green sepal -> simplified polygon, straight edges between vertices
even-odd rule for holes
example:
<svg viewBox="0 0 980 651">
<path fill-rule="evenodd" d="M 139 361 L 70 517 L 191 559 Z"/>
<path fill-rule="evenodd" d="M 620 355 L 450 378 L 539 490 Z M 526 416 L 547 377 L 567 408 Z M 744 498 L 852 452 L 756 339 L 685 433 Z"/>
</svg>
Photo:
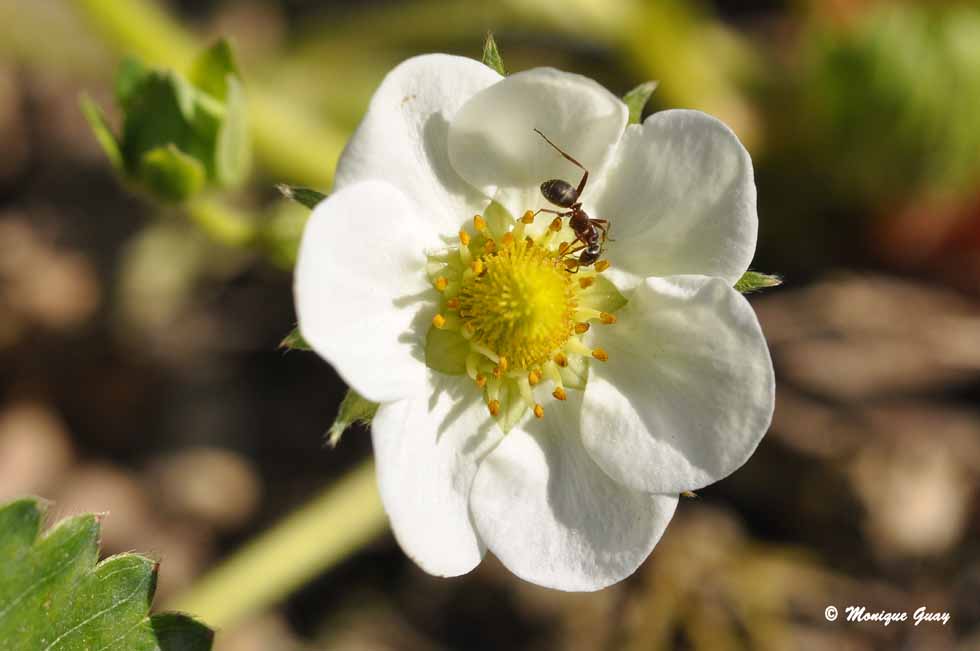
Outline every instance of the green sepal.
<svg viewBox="0 0 980 651">
<path fill-rule="evenodd" d="M 350 427 L 356 424 L 369 426 L 378 408 L 378 404 L 365 399 L 352 389 L 348 389 L 347 393 L 340 406 L 336 417 L 327 434 L 328 444 L 332 447 L 336 446 L 344 432 Z"/>
<path fill-rule="evenodd" d="M 155 590 L 158 562 L 131 552 L 114 556 L 98 563 L 99 549 L 100 517 L 90 513 L 64 519 L 41 537 L 40 532 L 45 503 L 35 498 L 23 498 L 0 506 L 0 647 L 5 651 L 35 651 L 40 648 L 61 651 L 89 651 L 97 648 L 112 651 L 205 651 L 211 648 L 213 634 L 211 630 L 183 615 L 172 614 L 148 616 Z"/>
<path fill-rule="evenodd" d="M 162 199 L 182 202 L 202 190 L 206 182 L 206 173 L 202 164 L 196 159 L 182 152 L 172 143 L 145 152 L 140 160 L 137 176 L 146 188 Z"/>
<path fill-rule="evenodd" d="M 425 353 L 425 362 L 428 367 L 436 371 L 450 375 L 461 375 L 466 373 L 466 359 L 470 351 L 470 343 L 458 331 L 437 328 L 431 325 L 426 336 Z"/>
<path fill-rule="evenodd" d="M 321 202 L 328 197 L 326 194 L 313 189 L 297 186 L 292 186 L 285 184 L 280 184 L 276 186 L 283 197 L 296 202 L 312 210 Z"/>
<path fill-rule="evenodd" d="M 642 120 L 642 113 L 652 95 L 656 89 L 659 83 L 658 81 L 648 81 L 637 86 L 623 96 L 623 101 L 627 106 L 629 110 L 629 124 L 639 124 Z"/>
<path fill-rule="evenodd" d="M 80 97 L 80 104 L 83 114 L 101 147 L 115 170 L 124 171 L 124 162 L 119 143 L 109 127 L 103 111 L 86 93 Z"/>
<path fill-rule="evenodd" d="M 782 284 L 782 278 L 776 275 L 771 275 L 753 271 L 748 271 L 735 283 L 734 288 L 741 293 L 748 293 L 764 289 L 778 286 Z"/>
<path fill-rule="evenodd" d="M 506 76 L 503 61 L 492 33 L 488 32 L 485 39 L 482 56 L 482 61 L 485 65 L 494 70 L 502 76 Z"/>
<path fill-rule="evenodd" d="M 627 300 L 618 290 L 612 282 L 600 274 L 596 274 L 592 285 L 579 293 L 581 306 L 612 314 L 626 305 Z"/>
<path fill-rule="evenodd" d="M 312 350 L 311 346 L 306 341 L 296 326 L 280 343 L 278 347 L 287 349 L 308 351 Z"/>
</svg>

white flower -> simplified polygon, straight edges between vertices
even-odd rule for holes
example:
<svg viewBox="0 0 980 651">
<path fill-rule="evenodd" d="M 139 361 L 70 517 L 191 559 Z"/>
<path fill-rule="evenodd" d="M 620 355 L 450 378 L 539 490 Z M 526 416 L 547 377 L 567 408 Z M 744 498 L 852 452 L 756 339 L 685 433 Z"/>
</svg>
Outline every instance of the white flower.
<svg viewBox="0 0 980 651">
<path fill-rule="evenodd" d="M 535 69 L 503 78 L 477 61 L 431 54 L 404 62 L 386 77 L 339 162 L 334 193 L 316 208 L 304 233 L 296 273 L 295 293 L 300 329 L 305 338 L 361 396 L 380 403 L 372 428 L 381 496 L 399 544 L 424 570 L 450 577 L 471 571 L 489 548 L 515 574 L 533 583 L 565 590 L 595 590 L 625 578 L 648 556 L 674 513 L 679 493 L 703 487 L 730 474 L 749 458 L 770 424 L 775 386 L 769 353 L 754 312 L 732 286 L 749 266 L 758 230 L 751 158 L 730 130 L 716 119 L 694 111 L 665 111 L 628 127 L 625 104 L 590 79 L 550 69 Z M 582 173 L 532 131 L 537 128 L 591 171 L 582 199 L 587 214 L 610 221 L 610 240 L 603 245 L 608 262 L 570 272 L 576 255 L 557 250 L 574 237 L 564 218 L 559 233 L 551 229 L 551 214 L 531 220 L 526 212 L 553 207 L 541 195 L 540 183 L 556 177 L 577 184 Z"/>
</svg>

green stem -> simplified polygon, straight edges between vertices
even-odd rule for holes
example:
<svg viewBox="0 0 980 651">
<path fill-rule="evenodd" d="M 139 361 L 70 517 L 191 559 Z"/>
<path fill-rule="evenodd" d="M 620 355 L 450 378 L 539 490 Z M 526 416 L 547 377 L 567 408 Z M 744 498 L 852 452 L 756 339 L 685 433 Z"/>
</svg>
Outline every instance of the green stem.
<svg viewBox="0 0 980 651">
<path fill-rule="evenodd" d="M 378 495 L 373 461 L 366 461 L 316 498 L 251 542 L 201 579 L 189 590 L 169 603 L 165 607 L 192 614 L 214 628 L 228 627 L 280 600 L 310 579 L 328 569 L 386 529 L 387 520 Z"/>
<path fill-rule="evenodd" d="M 264 92 L 261 88 L 248 83 L 249 122 L 256 156 L 262 166 L 272 175 L 285 182 L 314 187 L 327 187 L 331 182 L 334 165 L 347 139 L 346 131 L 328 124 L 273 93 Z M 195 38 L 182 29 L 180 25 L 149 0 L 76 0 L 75 5 L 96 31 L 120 54 L 135 54 L 151 65 L 174 68 L 185 67 L 200 50 Z"/>
<path fill-rule="evenodd" d="M 190 220 L 212 239 L 220 243 L 233 248 L 245 248 L 255 244 L 260 234 L 253 220 L 237 212 L 224 203 L 213 197 L 195 199 L 188 203 L 184 208 Z"/>
</svg>

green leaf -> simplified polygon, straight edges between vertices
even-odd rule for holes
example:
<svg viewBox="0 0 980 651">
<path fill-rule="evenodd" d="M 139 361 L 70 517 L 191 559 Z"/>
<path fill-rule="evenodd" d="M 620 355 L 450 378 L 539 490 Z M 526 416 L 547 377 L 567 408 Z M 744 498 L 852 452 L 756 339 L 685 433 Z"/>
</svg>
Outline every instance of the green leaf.
<svg viewBox="0 0 980 651">
<path fill-rule="evenodd" d="M 764 274 L 759 272 L 748 271 L 735 283 L 734 288 L 741 293 L 747 293 L 778 286 L 782 284 L 782 280 L 779 276 L 775 275 Z"/>
<path fill-rule="evenodd" d="M 427 332 L 425 350 L 425 362 L 428 367 L 439 372 L 451 375 L 460 375 L 466 372 L 465 362 L 470 350 L 470 344 L 458 331 L 438 328 L 432 325 Z"/>
<path fill-rule="evenodd" d="M 492 33 L 488 31 L 485 40 L 482 57 L 482 62 L 487 66 L 499 73 L 500 75 L 505 76 L 506 74 L 503 61 Z"/>
<path fill-rule="evenodd" d="M 280 193 L 286 198 L 294 201 L 312 210 L 321 202 L 326 199 L 327 195 L 316 190 L 297 186 L 292 186 L 285 184 L 280 184 L 276 186 Z"/>
<path fill-rule="evenodd" d="M 81 108 L 84 115 L 97 140 L 114 168 L 120 171 L 124 169 L 124 164 L 121 150 L 119 144 L 111 130 L 101 109 L 87 94 L 83 94 L 80 99 Z"/>
<path fill-rule="evenodd" d="M 649 81 L 639 85 L 624 95 L 623 100 L 629 110 L 629 124 L 639 124 L 642 119 L 642 113 L 652 95 L 660 82 L 654 81 Z"/>
<path fill-rule="evenodd" d="M 148 616 L 156 583 L 157 563 L 143 556 L 129 553 L 111 557 L 98 564 L 99 517 L 89 514 L 65 519 L 39 538 L 44 505 L 36 498 L 25 498 L 0 506 L 0 648 L 7 651 L 206 651 L 211 648 L 213 632 L 182 614 Z"/>
<path fill-rule="evenodd" d="M 350 427 L 355 424 L 369 425 L 375 414 L 379 405 L 363 398 L 350 388 L 340 406 L 334 422 L 328 431 L 328 444 L 334 448 L 338 443 L 343 433 Z"/>
<path fill-rule="evenodd" d="M 150 71 L 138 60 L 128 56 L 122 62 L 116 76 L 115 90 L 116 100 L 123 111 L 127 111 L 140 85 L 141 85 Z"/>
<path fill-rule="evenodd" d="M 279 347 L 295 350 L 301 350 L 308 351 L 313 350 L 305 340 L 297 327 L 295 328 L 280 342 Z"/>
<path fill-rule="evenodd" d="M 229 76 L 227 82 L 225 115 L 218 132 L 215 155 L 215 170 L 217 181 L 225 186 L 233 186 L 242 182 L 247 175 L 250 164 L 250 153 L 246 106 L 243 88 L 237 78 Z"/>
<path fill-rule="evenodd" d="M 190 82 L 199 89 L 222 101 L 226 100 L 227 95 L 230 89 L 230 80 L 239 78 L 240 74 L 236 65 L 230 44 L 226 39 L 221 39 L 205 51 L 193 62 L 187 76 Z"/>
<path fill-rule="evenodd" d="M 203 165 L 196 159 L 182 152 L 174 144 L 158 147 L 147 152 L 142 157 L 137 174 L 140 181 L 155 194 L 164 199 L 176 201 L 183 201 L 203 189 L 206 181 L 206 173 Z"/>
</svg>

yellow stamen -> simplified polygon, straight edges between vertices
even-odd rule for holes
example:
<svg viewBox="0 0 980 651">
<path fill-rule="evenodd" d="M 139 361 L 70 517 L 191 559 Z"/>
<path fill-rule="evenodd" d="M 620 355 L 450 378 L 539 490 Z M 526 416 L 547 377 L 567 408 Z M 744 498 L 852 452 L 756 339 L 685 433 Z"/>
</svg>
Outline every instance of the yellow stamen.
<svg viewBox="0 0 980 651">
<path fill-rule="evenodd" d="M 564 388 L 560 387 L 556 387 L 552 393 L 553 397 L 558 400 L 562 401 L 566 400 L 567 396 L 566 392 L 565 392 Z"/>
<path fill-rule="evenodd" d="M 484 268 L 483 262 L 480 260 L 475 260 L 471 263 L 470 267 L 475 275 L 479 275 L 483 272 Z"/>
<path fill-rule="evenodd" d="M 487 254 L 491 254 L 496 252 L 497 248 L 496 242 L 491 239 L 487 239 L 484 245 L 484 252 Z"/>
<path fill-rule="evenodd" d="M 501 239 L 501 245 L 505 247 L 511 246 L 514 241 L 514 235 L 510 232 L 506 232 Z"/>
<path fill-rule="evenodd" d="M 593 277 L 584 277 L 579 279 L 579 284 L 582 289 L 586 289 L 594 284 L 595 281 Z"/>
<path fill-rule="evenodd" d="M 440 329 L 444 328 L 446 324 L 446 320 L 444 316 L 440 314 L 436 314 L 432 319 L 432 325 Z"/>
<path fill-rule="evenodd" d="M 617 318 L 612 314 L 605 312 L 601 312 L 599 317 L 601 322 L 608 325 L 614 324 L 617 322 Z"/>
<path fill-rule="evenodd" d="M 574 327 L 574 332 L 577 334 L 583 334 L 587 332 L 590 328 L 590 323 L 580 322 L 582 323 L 577 323 Z"/>
<path fill-rule="evenodd" d="M 477 231 L 483 233 L 487 227 L 487 223 L 481 215 L 475 215 L 473 219 L 474 226 Z"/>
<path fill-rule="evenodd" d="M 533 408 L 533 412 L 536 418 L 542 419 L 544 415 L 544 410 L 542 404 L 536 403 Z"/>
<path fill-rule="evenodd" d="M 454 297 L 447 300 L 446 305 L 447 309 L 452 310 L 458 310 L 460 303 L 458 298 Z"/>
<path fill-rule="evenodd" d="M 498 364 L 502 372 L 506 372 L 508 369 L 508 359 L 504 356 L 500 356 Z"/>
<path fill-rule="evenodd" d="M 449 282 L 447 278 L 442 275 L 435 280 L 434 285 L 437 290 L 441 292 L 445 291 L 448 286 Z"/>
<path fill-rule="evenodd" d="M 494 399 L 489 401 L 488 405 L 488 409 L 490 414 L 495 417 L 499 414 L 500 408 L 500 400 Z"/>
<path fill-rule="evenodd" d="M 537 385 L 541 380 L 541 373 L 535 370 L 531 370 L 528 375 L 528 381 L 531 386 Z"/>
<path fill-rule="evenodd" d="M 485 375 L 481 373 L 477 373 L 475 380 L 474 380 L 478 387 L 482 388 L 487 384 L 487 379 Z"/>
<path fill-rule="evenodd" d="M 559 352 L 553 357 L 553 361 L 559 366 L 563 368 L 568 366 L 568 359 L 563 353 Z"/>
<path fill-rule="evenodd" d="M 554 232 L 557 232 L 561 230 L 562 224 L 561 218 L 557 217 L 549 224 L 549 229 Z"/>
<path fill-rule="evenodd" d="M 608 260 L 600 260 L 595 263 L 594 267 L 597 272 L 602 272 L 609 268 L 610 264 Z"/>
<path fill-rule="evenodd" d="M 469 245 L 470 241 L 470 237 L 469 233 L 464 230 L 459 230 L 459 239 L 461 244 L 465 247 Z"/>
<path fill-rule="evenodd" d="M 604 362 L 608 361 L 609 357 L 605 350 L 601 348 L 597 348 L 592 351 L 592 356 L 599 361 Z"/>
<path fill-rule="evenodd" d="M 528 209 L 523 215 L 520 221 L 526 224 L 532 224 L 534 221 L 534 213 Z"/>
</svg>

